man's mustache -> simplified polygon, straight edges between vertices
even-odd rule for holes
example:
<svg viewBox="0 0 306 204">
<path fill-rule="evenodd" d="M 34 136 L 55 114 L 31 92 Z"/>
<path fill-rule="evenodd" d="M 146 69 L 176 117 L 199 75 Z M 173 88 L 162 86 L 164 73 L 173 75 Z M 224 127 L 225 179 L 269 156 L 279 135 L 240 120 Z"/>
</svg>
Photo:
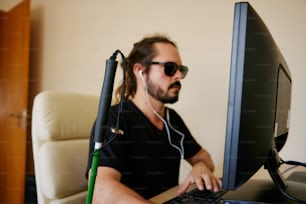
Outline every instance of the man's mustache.
<svg viewBox="0 0 306 204">
<path fill-rule="evenodd" d="M 168 89 L 178 86 L 180 88 L 181 88 L 181 84 L 180 81 L 177 81 L 169 85 Z"/>
</svg>

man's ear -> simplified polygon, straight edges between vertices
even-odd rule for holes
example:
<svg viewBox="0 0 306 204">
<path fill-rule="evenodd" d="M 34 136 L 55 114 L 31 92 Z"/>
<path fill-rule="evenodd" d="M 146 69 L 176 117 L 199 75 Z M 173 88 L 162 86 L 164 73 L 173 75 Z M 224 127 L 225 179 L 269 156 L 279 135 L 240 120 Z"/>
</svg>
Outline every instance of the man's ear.
<svg viewBox="0 0 306 204">
<path fill-rule="evenodd" d="M 145 68 L 142 64 L 138 63 L 134 64 L 133 70 L 134 74 L 137 79 L 143 80 L 143 76 L 142 74 L 145 69 Z"/>
</svg>

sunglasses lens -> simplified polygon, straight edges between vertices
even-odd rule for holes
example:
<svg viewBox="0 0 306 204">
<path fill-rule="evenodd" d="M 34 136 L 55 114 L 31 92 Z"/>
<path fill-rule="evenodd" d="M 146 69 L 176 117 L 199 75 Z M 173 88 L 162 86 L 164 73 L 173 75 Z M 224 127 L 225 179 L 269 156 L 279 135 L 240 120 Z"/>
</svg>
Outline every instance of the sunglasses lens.
<svg viewBox="0 0 306 204">
<path fill-rule="evenodd" d="M 164 70 L 166 75 L 169 76 L 173 76 L 177 70 L 178 68 L 178 66 L 174 63 L 170 62 L 166 62 L 164 65 Z"/>
<path fill-rule="evenodd" d="M 172 77 L 176 72 L 179 68 L 180 73 L 181 72 L 183 76 L 183 78 L 187 75 L 188 71 L 188 67 L 182 65 L 178 65 L 174 62 L 164 62 L 166 63 L 160 62 L 156 62 L 152 61 L 154 62 L 150 62 L 150 64 L 154 64 L 163 65 L 164 67 L 164 73 L 168 76 Z"/>
<path fill-rule="evenodd" d="M 184 78 L 187 74 L 188 72 L 188 67 L 184 66 L 180 66 L 179 70 L 181 70 L 179 71 L 183 74 Z"/>
</svg>

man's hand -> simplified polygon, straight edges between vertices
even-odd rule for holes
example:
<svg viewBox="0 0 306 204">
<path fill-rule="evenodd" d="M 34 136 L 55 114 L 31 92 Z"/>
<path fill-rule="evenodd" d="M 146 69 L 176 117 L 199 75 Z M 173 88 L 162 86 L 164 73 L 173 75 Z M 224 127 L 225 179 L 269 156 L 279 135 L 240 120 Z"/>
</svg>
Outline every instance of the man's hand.
<svg viewBox="0 0 306 204">
<path fill-rule="evenodd" d="M 199 190 L 203 190 L 205 189 L 210 190 L 216 192 L 220 190 L 221 188 L 221 180 L 215 177 L 211 170 L 205 165 L 205 163 L 200 161 L 194 165 L 190 173 L 187 177 L 185 181 L 181 186 L 178 191 L 179 196 L 180 195 L 186 192 L 189 186 L 193 184 L 197 184 L 196 185 Z"/>
</svg>

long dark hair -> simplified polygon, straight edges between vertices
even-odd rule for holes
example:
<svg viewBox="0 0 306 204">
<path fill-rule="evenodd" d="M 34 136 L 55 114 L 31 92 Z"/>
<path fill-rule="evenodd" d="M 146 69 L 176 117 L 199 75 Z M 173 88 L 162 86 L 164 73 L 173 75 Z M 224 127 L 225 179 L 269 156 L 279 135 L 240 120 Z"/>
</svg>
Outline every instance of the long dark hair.
<svg viewBox="0 0 306 204">
<path fill-rule="evenodd" d="M 156 43 L 168 43 L 172 45 L 177 48 L 176 44 L 167 37 L 163 35 L 157 34 L 154 35 L 150 37 L 144 37 L 141 41 L 135 43 L 130 53 L 126 59 L 126 74 L 125 85 L 124 100 L 130 99 L 131 98 L 135 96 L 137 86 L 135 76 L 133 70 L 134 64 L 139 63 L 147 67 L 147 63 L 151 61 L 156 55 L 156 51 L 154 47 L 155 42 Z M 117 88 L 115 94 L 116 103 L 120 102 L 119 101 L 122 87 L 122 81 Z M 148 66 L 146 70 L 147 72 L 148 70 Z"/>
</svg>

